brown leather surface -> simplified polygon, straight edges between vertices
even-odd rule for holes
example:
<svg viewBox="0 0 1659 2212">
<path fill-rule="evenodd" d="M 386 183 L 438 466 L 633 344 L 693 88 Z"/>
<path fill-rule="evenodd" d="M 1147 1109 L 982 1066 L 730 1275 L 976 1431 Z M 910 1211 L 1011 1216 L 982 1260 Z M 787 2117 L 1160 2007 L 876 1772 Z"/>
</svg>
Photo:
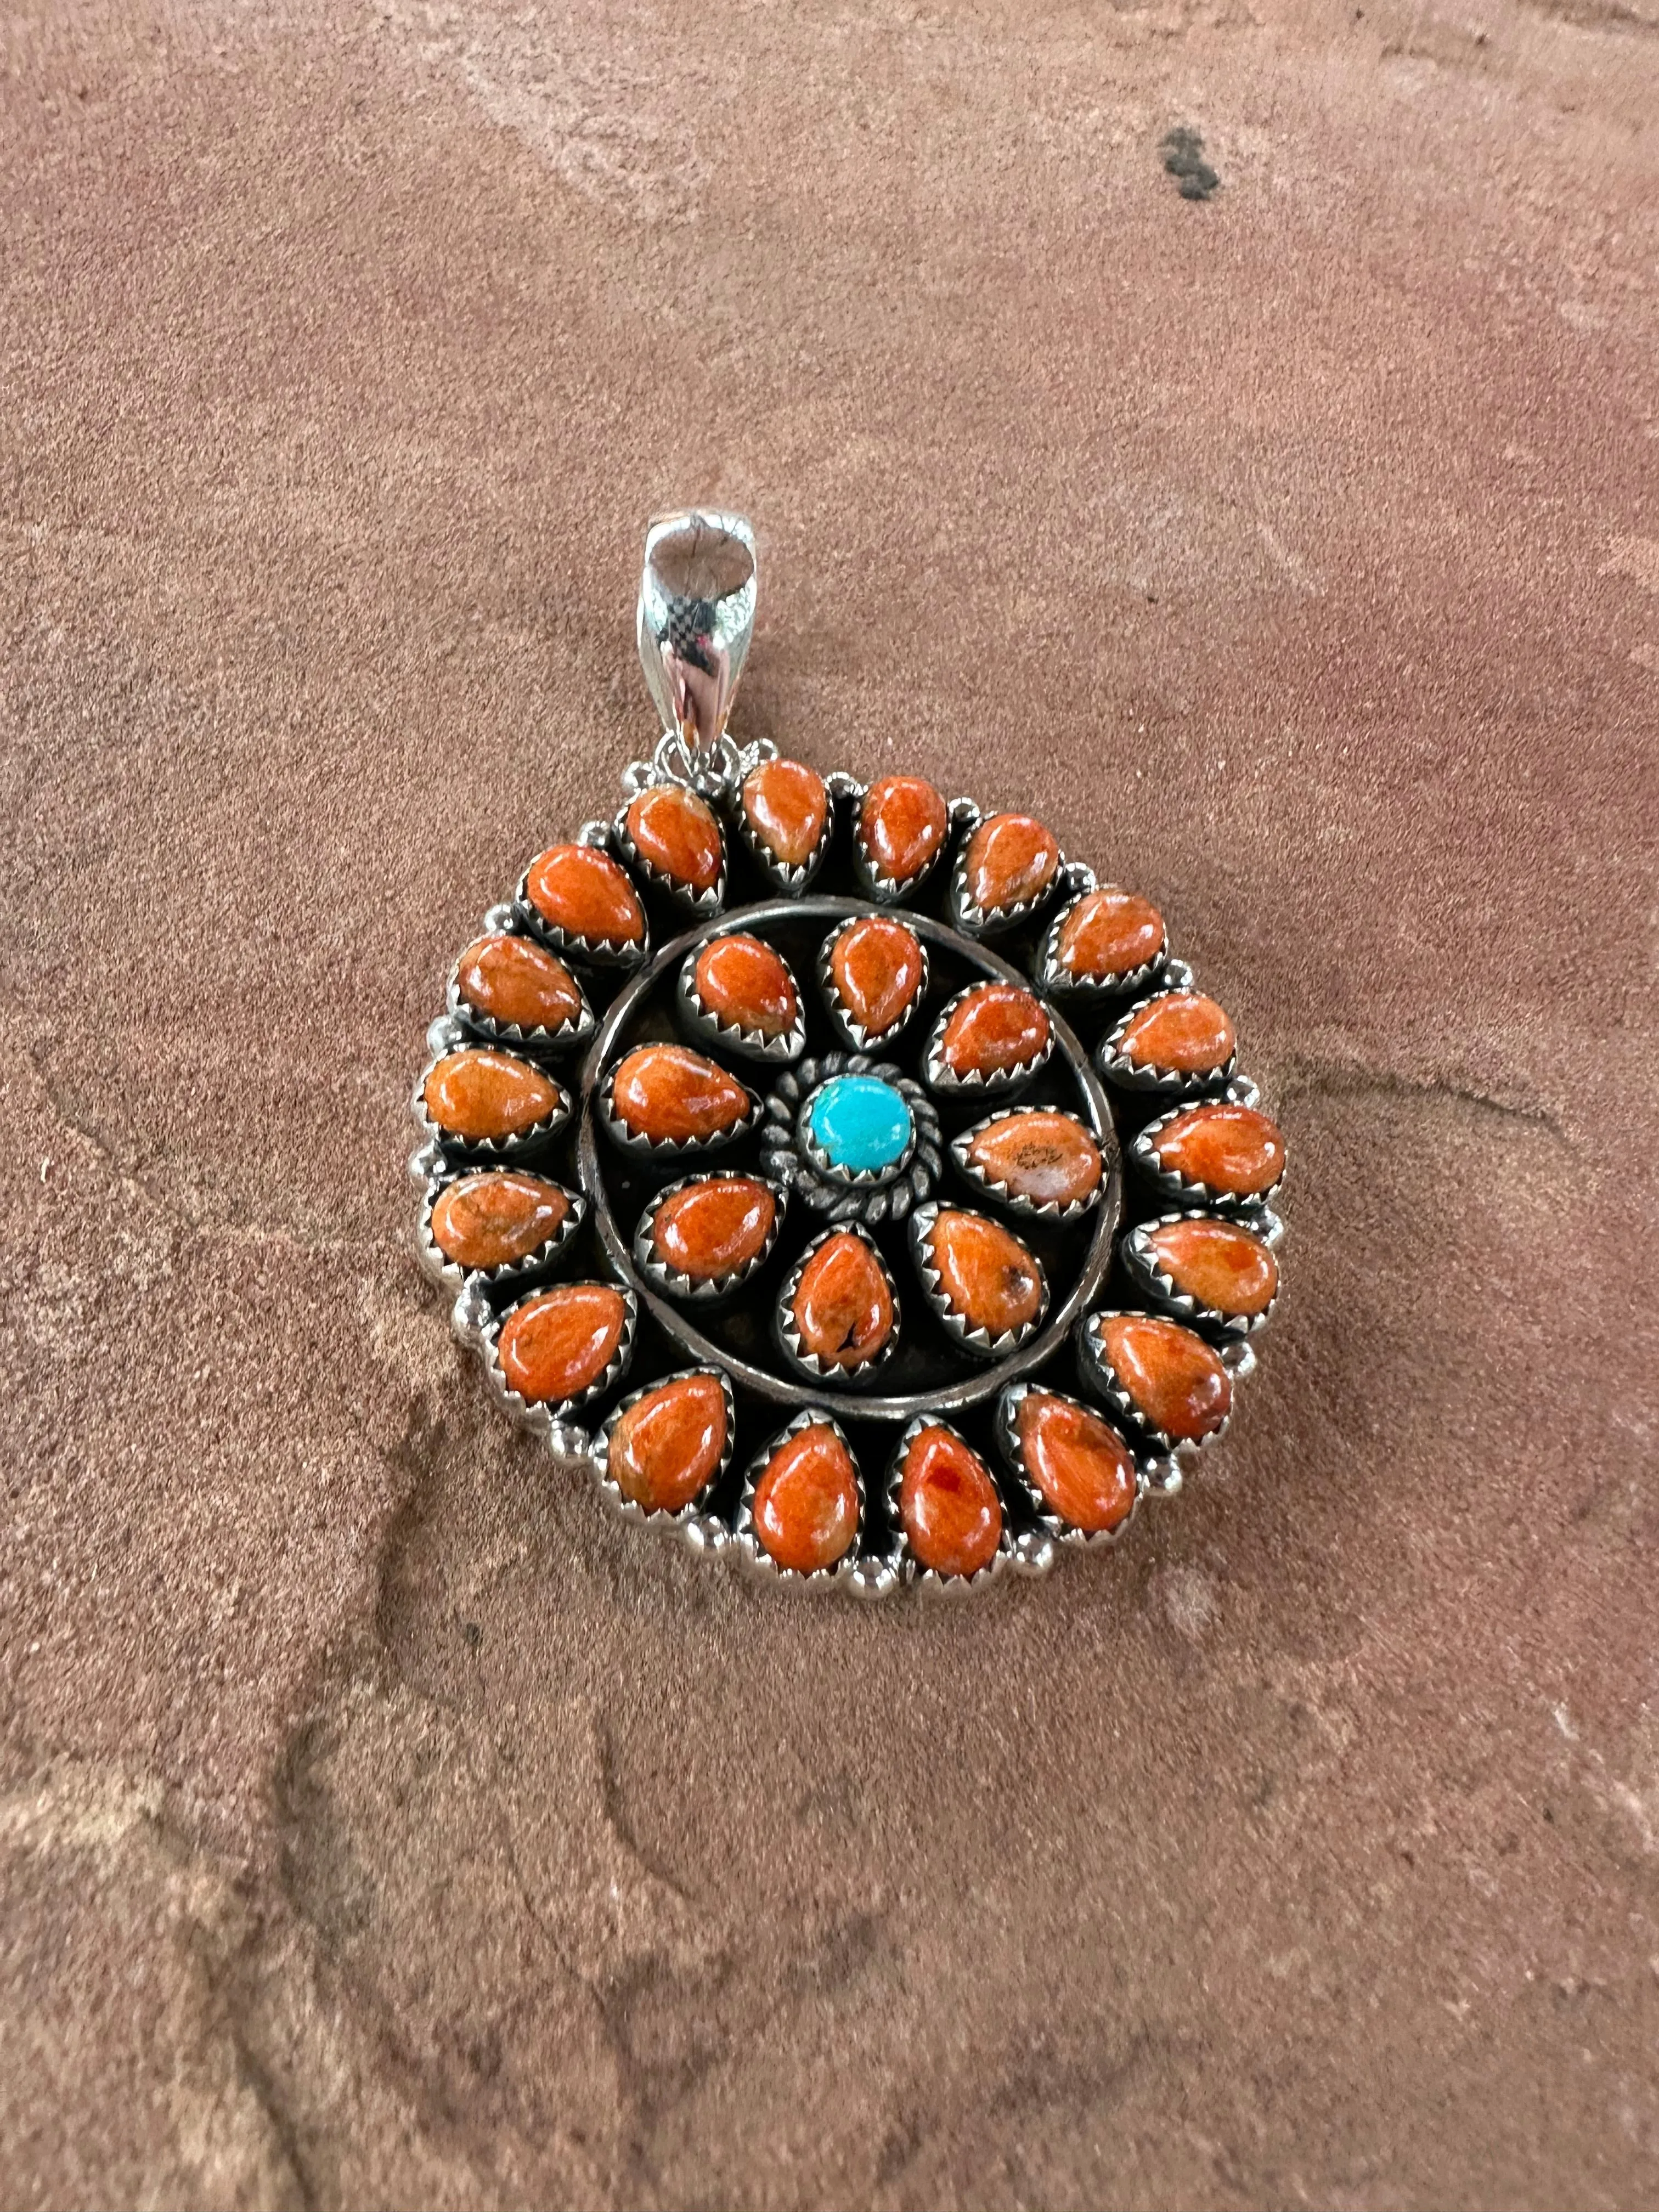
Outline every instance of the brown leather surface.
<svg viewBox="0 0 1659 2212">
<path fill-rule="evenodd" d="M 0 1535 L 0 2196 L 21 2205 L 1635 2206 L 1659 2195 L 1659 1684 L 1655 1662 L 1652 973 L 1659 607 L 1654 0 L 838 8 L 432 5 L 21 5 L 0 19 L 0 787 L 3 794 L 4 1534 Z M 1290 1134 L 1286 1295 L 1229 1439 L 1123 1550 L 957 1611 L 792 1605 L 612 1523 L 495 1417 L 409 1258 L 406 1095 L 448 958 L 537 844 L 605 805 L 651 726 L 629 627 L 643 518 L 697 495 L 743 507 L 761 531 L 763 605 L 738 726 L 862 775 L 902 765 L 1046 816 L 1069 849 L 1163 902 Z M 1160 142 L 1194 130 L 1220 189 L 1183 198 Z"/>
</svg>

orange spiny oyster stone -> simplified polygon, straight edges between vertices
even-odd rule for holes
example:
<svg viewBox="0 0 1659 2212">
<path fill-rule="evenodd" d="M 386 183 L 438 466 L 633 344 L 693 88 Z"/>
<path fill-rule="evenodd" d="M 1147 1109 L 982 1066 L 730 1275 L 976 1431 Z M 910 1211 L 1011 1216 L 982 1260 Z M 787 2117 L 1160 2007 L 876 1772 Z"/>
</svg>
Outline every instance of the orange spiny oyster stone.
<svg viewBox="0 0 1659 2212">
<path fill-rule="evenodd" d="M 805 1574 L 830 1567 L 844 1556 L 856 1536 L 860 1512 L 856 1471 L 848 1447 L 828 1423 L 814 1423 L 786 1439 L 771 1455 L 757 1483 L 750 1512 L 761 1546 L 781 1567 Z"/>
<path fill-rule="evenodd" d="M 744 1087 L 704 1055 L 670 1044 L 649 1044 L 634 1049 L 617 1066 L 611 1086 L 615 1114 L 631 1133 L 656 1142 L 706 1140 L 738 1127 L 750 1109 L 750 1097 Z"/>
<path fill-rule="evenodd" d="M 444 1134 L 470 1144 L 498 1141 L 524 1133 L 555 1111 L 562 1102 L 562 1092 L 551 1079 L 528 1060 L 491 1047 L 461 1048 L 439 1058 L 425 1079 L 422 1095 L 427 1114 Z"/>
<path fill-rule="evenodd" d="M 1101 1154 L 1093 1135 L 1075 1117 L 1060 1111 L 1045 1109 L 1023 1114 L 1010 1114 L 987 1124 L 967 1148 L 967 1162 L 997 1188 L 1036 1205 L 1066 1206 L 1089 1199 L 1099 1187 L 1104 1169 Z"/>
<path fill-rule="evenodd" d="M 1188 1075 L 1211 1074 L 1225 1066 L 1235 1051 L 1233 1024 L 1218 1003 L 1204 994 L 1190 991 L 1172 991 L 1150 1000 L 1126 1024 L 1117 1046 L 1121 1054 L 1137 1068 Z"/>
<path fill-rule="evenodd" d="M 1175 1322 L 1146 1316 L 1116 1315 L 1095 1317 L 1089 1324 L 1097 1346 L 1138 1413 L 1150 1425 L 1176 1441 L 1196 1441 L 1218 1430 L 1228 1417 L 1231 1401 L 1231 1378 L 1218 1354 L 1193 1331 Z"/>
<path fill-rule="evenodd" d="M 755 1257 L 764 1247 L 777 1216 L 775 1193 L 763 1182 L 748 1176 L 710 1176 L 665 1196 L 656 1207 L 652 1225 L 652 1248 L 665 1266 L 696 1280 L 716 1280 L 730 1274 Z"/>
<path fill-rule="evenodd" d="M 959 1079 L 1011 1073 L 1030 1064 L 1045 1048 L 1051 1032 L 1048 1014 L 1031 992 L 1012 985 L 986 983 L 967 992 L 948 1017 L 939 1048 L 945 1066 Z"/>
<path fill-rule="evenodd" d="M 805 763 L 780 758 L 765 762 L 750 772 L 741 787 L 740 800 L 746 820 L 757 840 L 776 860 L 787 866 L 799 866 L 808 860 L 817 848 L 828 812 L 828 791 L 821 775 Z"/>
<path fill-rule="evenodd" d="M 1021 1241 L 1002 1225 L 969 1211 L 942 1210 L 927 1233 L 928 1255 L 940 1279 L 938 1292 L 969 1329 L 984 1329 L 993 1340 L 1035 1322 L 1042 1307 L 1043 1286 L 1039 1264 Z"/>
<path fill-rule="evenodd" d="M 884 1349 L 894 1326 L 894 1300 L 887 1274 L 873 1250 L 854 1232 L 840 1231 L 828 1238 L 805 1263 L 791 1303 L 791 1316 L 804 1351 L 845 1371 L 864 1365 Z"/>
<path fill-rule="evenodd" d="M 640 792 L 629 804 L 625 815 L 628 830 L 640 854 L 661 873 L 696 893 L 709 890 L 719 882 L 725 858 L 720 824 L 710 806 L 696 793 L 679 786 L 654 786 Z"/>
<path fill-rule="evenodd" d="M 714 1476 L 726 1447 L 727 1421 L 724 1389 L 718 1376 L 699 1373 L 673 1378 L 650 1391 L 622 1413 L 609 1435 L 607 1469 L 626 1498 L 645 1510 L 675 1512 L 690 1504 Z"/>
<path fill-rule="evenodd" d="M 940 1423 L 921 1429 L 905 1449 L 899 1486 L 899 1511 L 909 1548 L 921 1565 L 942 1576 L 970 1576 L 990 1564 L 998 1549 L 1002 1527 L 1001 1503 L 986 1465 L 957 1434 Z"/>
<path fill-rule="evenodd" d="M 570 1212 L 569 1198 L 559 1186 L 538 1176 L 498 1170 L 466 1176 L 447 1186 L 433 1205 L 430 1218 L 432 1240 L 448 1260 L 465 1269 L 484 1269 L 522 1260 L 551 1239 Z"/>
<path fill-rule="evenodd" d="M 969 896 L 981 911 L 996 912 L 1023 904 L 1040 896 L 1052 883 L 1060 859 L 1057 841 L 1043 823 L 1031 817 L 1016 813 L 999 813 L 986 818 L 973 833 L 964 855 L 964 877 Z"/>
<path fill-rule="evenodd" d="M 924 778 L 890 775 L 878 780 L 865 793 L 860 817 L 861 839 L 877 873 L 890 883 L 903 884 L 920 874 L 942 849 L 948 830 L 948 808 L 944 796 Z"/>
<path fill-rule="evenodd" d="M 1054 1514 L 1069 1526 L 1087 1533 L 1102 1533 L 1117 1527 L 1127 1516 L 1136 1499 L 1134 1457 L 1122 1437 L 1094 1412 L 1058 1395 L 1034 1389 L 1020 1402 L 1016 1418 L 1021 1455 L 1029 1477 Z"/>
<path fill-rule="evenodd" d="M 568 968 L 550 952 L 527 938 L 499 932 L 474 941 L 461 955 L 457 968 L 457 991 L 467 1006 L 504 1025 L 556 1030 L 576 1019 L 581 1008 L 580 993 Z"/>
<path fill-rule="evenodd" d="M 1286 1151 L 1282 1133 L 1270 1118 L 1255 1109 L 1231 1102 L 1215 1102 L 1195 1107 L 1173 1118 L 1152 1139 L 1152 1150 L 1161 1167 L 1223 1194 L 1243 1198 L 1259 1195 L 1271 1189 L 1283 1174 Z"/>
<path fill-rule="evenodd" d="M 866 916 L 842 930 L 834 941 L 830 958 L 831 977 L 836 996 L 847 1016 L 872 1038 L 884 1035 L 898 1023 L 915 1001 L 921 985 L 925 963 L 921 941 L 907 925 L 884 915 Z"/>
<path fill-rule="evenodd" d="M 1168 1222 L 1149 1231 L 1145 1242 L 1148 1257 L 1185 1293 L 1207 1310 L 1232 1318 L 1253 1318 L 1267 1310 L 1278 1290 L 1279 1271 L 1275 1255 L 1260 1237 L 1237 1224 L 1207 1217 Z"/>
<path fill-rule="evenodd" d="M 502 1375 L 510 1387 L 528 1401 L 556 1404 L 575 1398 L 603 1374 L 621 1346 L 627 1322 L 627 1305 L 620 1291 L 607 1284 L 580 1283 L 562 1285 L 539 1293 L 520 1304 L 505 1318 L 497 1340 L 497 1357 Z"/>
<path fill-rule="evenodd" d="M 629 877 L 611 856 L 593 847 L 563 843 L 550 848 L 532 862 L 527 872 L 526 891 L 530 902 L 544 921 L 573 938 L 615 946 L 641 944 L 647 930 L 644 911 Z"/>
<path fill-rule="evenodd" d="M 776 951 L 752 935 L 738 933 L 714 938 L 698 954 L 694 970 L 695 993 L 702 1007 L 723 1022 L 774 1038 L 787 1034 L 798 1017 L 798 998 L 790 970 Z"/>
<path fill-rule="evenodd" d="M 1079 981 L 1106 981 L 1133 972 L 1158 956 L 1166 941 L 1164 921 L 1157 908 L 1144 898 L 1111 885 L 1085 895 L 1068 913 L 1059 931 L 1057 953 L 1060 967 Z"/>
</svg>

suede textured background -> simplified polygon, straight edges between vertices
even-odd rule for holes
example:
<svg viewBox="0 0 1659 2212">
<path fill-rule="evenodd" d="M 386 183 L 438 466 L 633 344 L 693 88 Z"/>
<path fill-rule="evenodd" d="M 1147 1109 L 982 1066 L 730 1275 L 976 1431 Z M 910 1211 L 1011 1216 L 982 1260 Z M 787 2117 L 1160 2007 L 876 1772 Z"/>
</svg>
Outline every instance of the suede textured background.
<svg viewBox="0 0 1659 2212">
<path fill-rule="evenodd" d="M 6 1417 L 0 1589 L 0 2197 L 21 2206 L 1637 2206 L 1659 2194 L 1659 1672 L 1655 1642 L 1653 930 L 1659 646 L 1659 12 L 1649 0 L 1151 0 L 1151 5 L 522 5 L 513 0 L 76 7 L 14 0 L 0 19 L 1 1358 Z M 647 514 L 698 496 L 741 507 L 762 533 L 762 619 L 738 726 L 861 775 L 902 764 L 1049 820 L 1068 848 L 1164 902 L 1289 1133 L 1287 1294 L 1230 1439 L 1123 1550 L 960 1610 L 793 1606 L 612 1523 L 495 1417 L 409 1257 L 406 1095 L 451 953 L 535 848 L 605 805 L 652 731 L 629 627 Z M 1160 142 L 1197 131 L 1219 191 L 1183 198 Z"/>
</svg>

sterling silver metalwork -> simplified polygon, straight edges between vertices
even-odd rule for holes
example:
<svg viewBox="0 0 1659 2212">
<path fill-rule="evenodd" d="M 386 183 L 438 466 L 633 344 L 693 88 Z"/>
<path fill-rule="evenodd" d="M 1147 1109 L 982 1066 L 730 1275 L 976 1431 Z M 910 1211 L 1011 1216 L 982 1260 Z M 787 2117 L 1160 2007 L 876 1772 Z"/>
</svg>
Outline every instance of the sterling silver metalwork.
<svg viewBox="0 0 1659 2212">
<path fill-rule="evenodd" d="M 1187 1089 L 1139 1082 L 1115 1047 L 1139 1001 L 1194 981 L 1163 933 L 1154 957 L 1097 983 L 1060 964 L 1059 938 L 1096 874 L 1060 851 L 1051 879 L 1028 901 L 981 913 L 967 891 L 967 847 L 984 816 L 977 800 L 929 787 L 920 816 L 945 825 L 926 864 L 902 881 L 883 877 L 865 840 L 866 781 L 785 760 L 765 789 L 767 834 L 806 859 L 786 864 L 755 830 L 744 787 L 780 756 L 775 742 L 733 735 L 732 711 L 753 634 L 757 574 L 755 533 L 738 516 L 692 510 L 651 526 L 635 614 L 640 653 L 660 734 L 623 773 L 621 811 L 583 821 L 568 840 L 592 861 L 549 846 L 485 916 L 484 931 L 526 933 L 570 967 L 581 1010 L 554 1032 L 502 1027 L 465 1002 L 453 967 L 415 1096 L 417 1251 L 423 1268 L 453 1299 L 452 1325 L 506 1408 L 544 1442 L 556 1480 L 587 1468 L 617 1512 L 749 1570 L 764 1587 L 959 1596 L 1012 1571 L 1040 1575 L 1063 1554 L 1115 1547 L 1146 1499 L 1174 1496 L 1192 1449 L 1148 1431 L 1107 1376 L 1085 1365 L 1085 1389 L 1135 1465 L 1136 1507 L 1101 1535 L 1067 1527 L 1031 1479 L 1022 1454 L 1018 1409 L 1035 1389 L 1062 1398 L 1086 1320 L 1102 1311 L 1152 1311 L 1190 1324 L 1217 1346 L 1234 1386 L 1249 1376 L 1264 1313 L 1244 1322 L 1198 1307 L 1152 1261 L 1148 1238 L 1171 1208 L 1234 1221 L 1276 1247 L 1283 1230 L 1264 1193 L 1240 1200 L 1170 1175 L 1152 1149 L 1158 1131 L 1194 1105 Z M 805 1575 L 778 1567 L 754 1528 L 755 1485 L 779 1448 L 817 1421 L 836 1428 L 858 1474 L 859 1534 L 835 1566 Z M 499 1356 L 503 1327 L 550 1279 L 612 1284 L 625 1301 L 623 1333 L 603 1372 L 565 1405 L 526 1402 L 507 1382 Z M 928 1425 L 947 1427 L 976 1457 L 998 1495 L 1000 1533 L 990 1564 L 965 1577 L 922 1567 L 905 1532 L 899 1492 L 907 1447 Z M 930 1237 L 942 1210 L 1016 1221 L 1042 1290 L 1032 1319 L 998 1336 L 970 1327 L 944 1291 Z M 806 1350 L 793 1307 L 811 1257 L 838 1235 L 854 1236 L 876 1259 L 892 1300 L 892 1324 L 877 1355 L 848 1370 Z M 425 1076 L 446 1051 L 505 1050 L 558 1086 L 558 1107 L 532 1128 L 461 1139 L 440 1129 L 424 1104 Z M 685 1186 L 732 1175 L 769 1182 L 777 1200 L 769 1234 L 726 1276 L 665 1263 L 652 1234 L 659 1209 Z M 432 1208 L 461 1175 L 502 1176 L 487 1218 L 534 1223 L 535 1194 L 514 1191 L 502 1171 L 521 1166 L 565 1188 L 573 1203 L 556 1234 L 522 1258 L 466 1271 L 432 1239 Z M 970 1158 L 977 1135 L 994 1124 L 1036 1112 L 1066 1115 L 1099 1147 L 1099 1186 L 1075 1202 L 1040 1203 L 999 1183 Z M 620 1117 L 616 1079 L 630 1053 L 678 1034 L 745 1092 L 738 1123 L 702 1140 L 665 1134 L 673 1066 Z M 831 961 L 841 933 L 877 915 L 913 933 L 923 972 L 899 1019 L 872 1035 L 839 1000 Z M 750 933 L 781 961 L 794 986 L 796 1018 L 780 1038 L 724 1020 L 697 988 L 696 961 L 712 939 Z M 951 1009 L 986 984 L 1034 994 L 1048 1023 L 1044 1046 L 1019 1068 L 957 1076 L 941 1054 Z M 648 864 L 629 826 L 629 804 L 644 792 L 693 791 L 714 813 L 724 856 L 719 882 L 697 891 Z M 705 1374 L 721 1385 L 719 1462 L 688 1503 L 668 1504 L 708 1462 L 681 1457 L 679 1489 L 656 1487 L 679 1405 L 710 1451 L 711 1399 L 679 1387 Z M 821 1085 L 842 1074 L 874 1074 L 902 1098 L 911 1117 L 854 1125 L 811 1110 Z M 608 896 L 626 886 L 642 918 L 636 939 L 586 936 L 596 886 Z M 1191 1086 L 1202 1100 L 1255 1105 L 1256 1087 L 1231 1066 Z M 611 1464 L 619 1422 L 648 1401 L 653 1427 L 632 1424 L 629 1461 Z M 947 1154 L 958 1182 L 949 1200 L 939 1189 Z"/>
</svg>

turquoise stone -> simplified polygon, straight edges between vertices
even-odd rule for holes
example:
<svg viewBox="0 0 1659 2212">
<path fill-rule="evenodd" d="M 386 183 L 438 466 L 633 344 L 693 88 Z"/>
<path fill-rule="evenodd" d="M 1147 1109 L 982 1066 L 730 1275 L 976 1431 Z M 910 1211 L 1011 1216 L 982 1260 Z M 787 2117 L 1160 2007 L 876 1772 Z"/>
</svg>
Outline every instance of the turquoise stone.
<svg viewBox="0 0 1659 2212">
<path fill-rule="evenodd" d="M 832 1078 L 815 1096 L 809 1113 L 811 1136 L 834 1166 L 847 1173 L 875 1172 L 896 1165 L 911 1141 L 913 1125 L 910 1111 L 902 1097 L 883 1079 L 867 1074 Z"/>
</svg>

